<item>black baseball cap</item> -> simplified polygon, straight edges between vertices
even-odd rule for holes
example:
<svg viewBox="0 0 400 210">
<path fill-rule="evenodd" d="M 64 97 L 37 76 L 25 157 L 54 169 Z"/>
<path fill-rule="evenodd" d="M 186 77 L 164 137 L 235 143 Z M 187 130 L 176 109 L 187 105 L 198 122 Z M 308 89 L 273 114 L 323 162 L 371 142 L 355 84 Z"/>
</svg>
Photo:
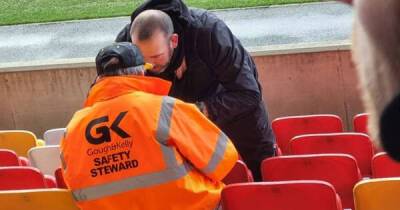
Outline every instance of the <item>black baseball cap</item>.
<svg viewBox="0 0 400 210">
<path fill-rule="evenodd" d="M 129 42 L 119 42 L 105 47 L 101 49 L 96 57 L 96 64 L 97 74 L 100 76 L 105 74 L 109 74 L 120 69 L 133 67 L 140 66 L 145 64 L 142 54 L 137 46 Z M 113 62 L 110 66 L 109 61 L 113 58 L 117 58 L 118 60 L 117 62 Z"/>
</svg>

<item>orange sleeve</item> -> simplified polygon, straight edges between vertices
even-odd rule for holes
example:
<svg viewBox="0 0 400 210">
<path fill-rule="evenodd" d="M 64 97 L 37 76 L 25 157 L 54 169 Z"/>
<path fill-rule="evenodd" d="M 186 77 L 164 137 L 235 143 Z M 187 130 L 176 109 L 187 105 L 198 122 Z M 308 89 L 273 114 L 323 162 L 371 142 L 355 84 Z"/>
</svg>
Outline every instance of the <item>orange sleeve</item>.
<svg viewBox="0 0 400 210">
<path fill-rule="evenodd" d="M 175 145 L 179 152 L 199 170 L 213 180 L 222 180 L 232 168 L 238 159 L 238 154 L 234 146 L 229 138 L 215 125 L 200 112 L 195 105 L 186 103 L 176 99 L 172 112 L 170 130 L 170 143 Z"/>
</svg>

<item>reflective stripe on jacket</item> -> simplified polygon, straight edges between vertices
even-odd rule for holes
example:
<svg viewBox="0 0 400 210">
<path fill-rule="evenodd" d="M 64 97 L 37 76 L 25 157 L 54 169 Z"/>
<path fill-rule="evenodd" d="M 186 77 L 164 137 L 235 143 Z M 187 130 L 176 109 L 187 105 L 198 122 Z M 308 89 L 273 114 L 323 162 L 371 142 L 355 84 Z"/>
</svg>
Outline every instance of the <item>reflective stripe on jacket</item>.
<svg viewBox="0 0 400 210">
<path fill-rule="evenodd" d="M 90 92 L 84 108 L 76 113 L 67 127 L 67 133 L 61 145 L 63 168 L 66 183 L 72 190 L 74 197 L 82 209 L 122 210 L 141 209 L 149 210 L 170 209 L 212 209 L 216 207 L 220 199 L 220 193 L 224 185 L 221 181 L 234 165 L 237 159 L 237 153 L 233 145 L 226 135 L 198 111 L 195 106 L 164 95 L 168 93 L 169 86 L 167 82 L 156 78 L 129 76 L 104 78 L 95 85 Z"/>
</svg>

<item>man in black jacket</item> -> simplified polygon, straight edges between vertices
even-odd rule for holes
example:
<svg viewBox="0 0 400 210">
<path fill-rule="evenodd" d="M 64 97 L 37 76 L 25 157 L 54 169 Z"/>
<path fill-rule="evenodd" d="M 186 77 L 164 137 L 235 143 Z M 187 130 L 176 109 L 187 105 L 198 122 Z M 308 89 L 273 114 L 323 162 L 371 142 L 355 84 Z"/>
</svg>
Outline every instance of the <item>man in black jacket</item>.
<svg viewBox="0 0 400 210">
<path fill-rule="evenodd" d="M 275 152 L 275 138 L 270 125 L 262 97 L 256 66 L 249 54 L 243 47 L 240 42 L 231 32 L 224 22 L 205 10 L 195 9 L 188 9 L 181 0 L 151 0 L 145 2 L 132 13 L 131 22 L 118 34 L 116 42 L 133 41 L 140 49 L 145 57 L 145 61 L 154 65 L 154 70 L 147 75 L 155 76 L 172 81 L 172 88 L 169 94 L 185 101 L 204 105 L 207 116 L 225 132 L 233 141 L 241 156 L 252 172 L 255 180 L 261 180 L 260 164 L 263 159 L 273 156 Z"/>
</svg>

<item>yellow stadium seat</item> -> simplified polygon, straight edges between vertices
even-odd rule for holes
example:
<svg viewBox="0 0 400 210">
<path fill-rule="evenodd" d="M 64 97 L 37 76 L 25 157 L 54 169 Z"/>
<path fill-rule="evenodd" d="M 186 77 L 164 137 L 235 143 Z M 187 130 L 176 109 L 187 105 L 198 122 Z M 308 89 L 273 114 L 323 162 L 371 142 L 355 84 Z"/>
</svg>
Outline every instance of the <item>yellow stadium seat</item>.
<svg viewBox="0 0 400 210">
<path fill-rule="evenodd" d="M 31 132 L 23 130 L 1 130 L 0 133 L 0 148 L 5 149 L 9 149 L 14 151 L 20 156 L 27 157 L 27 153 L 30 148 L 38 146 L 37 145 L 37 140 L 35 135 Z"/>
<path fill-rule="evenodd" d="M 354 190 L 355 210 L 400 210 L 399 194 L 400 196 L 400 177 L 398 178 L 389 178 L 371 179 L 362 181 L 355 185 Z"/>
<path fill-rule="evenodd" d="M 1 209 L 14 210 L 80 210 L 75 204 L 71 192 L 67 190 L 61 189 L 38 189 L 36 190 L 20 190 L 0 191 L 0 197 Z"/>
</svg>

